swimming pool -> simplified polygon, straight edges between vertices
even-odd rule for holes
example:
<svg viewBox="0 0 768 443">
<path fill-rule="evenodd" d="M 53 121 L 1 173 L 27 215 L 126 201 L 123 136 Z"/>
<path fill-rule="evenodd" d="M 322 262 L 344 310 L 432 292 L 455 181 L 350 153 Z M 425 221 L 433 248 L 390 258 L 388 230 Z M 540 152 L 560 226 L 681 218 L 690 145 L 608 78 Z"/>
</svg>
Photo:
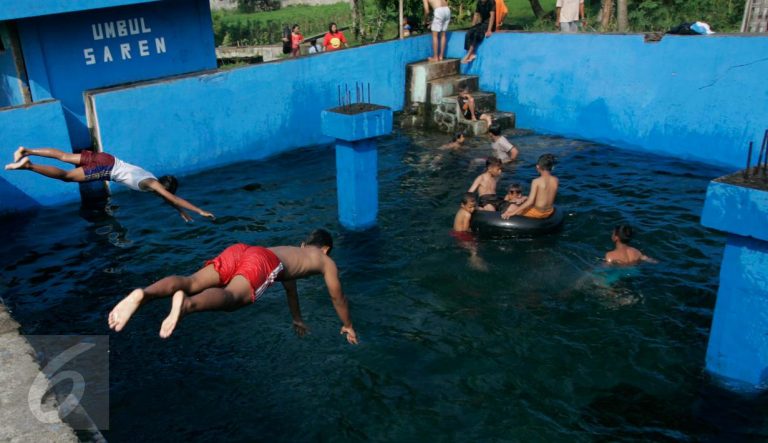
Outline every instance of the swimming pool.
<svg viewBox="0 0 768 443">
<path fill-rule="evenodd" d="M 293 335 L 282 287 L 274 287 L 253 306 L 231 313 L 205 313 L 187 317 L 168 342 L 156 337 L 170 303 L 165 300 L 149 304 L 133 318 L 123 333 L 111 335 L 111 430 L 104 433 L 108 441 L 564 441 L 674 441 L 766 437 L 765 399 L 738 397 L 722 390 L 702 371 L 724 237 L 698 224 L 707 181 L 728 172 L 715 167 L 562 138 L 533 135 L 512 138 L 521 150 L 521 161 L 502 177 L 499 192 L 513 179 L 529 185 L 537 156 L 548 151 L 559 156 L 555 172 L 562 182 L 558 203 L 569 214 L 560 234 L 536 238 L 481 241 L 478 248 L 488 272 L 471 268 L 468 253 L 448 235 L 460 197 L 481 169 L 469 161 L 489 152 L 487 140 L 474 138 L 463 152 L 435 155 L 434 147 L 447 141 L 443 135 L 409 131 L 379 140 L 380 226 L 362 233 L 344 232 L 337 223 L 333 150 L 326 147 L 302 149 L 263 161 L 216 169 L 182 179 L 179 194 L 218 216 L 216 224 L 198 220 L 189 226 L 152 196 L 120 192 L 113 199 L 115 217 L 86 220 L 71 206 L 2 221 L 0 290 L 25 334 L 107 334 L 106 313 L 131 289 L 175 273 L 191 273 L 230 243 L 298 244 L 310 229 L 324 226 L 336 234 L 334 253 L 362 344 L 353 348 L 338 333 L 339 323 L 320 277 L 299 282 L 301 306 L 312 335 L 300 340 Z M 605 273 L 598 260 L 611 246 L 610 229 L 619 222 L 630 222 L 637 230 L 636 245 L 661 264 Z"/>
</svg>

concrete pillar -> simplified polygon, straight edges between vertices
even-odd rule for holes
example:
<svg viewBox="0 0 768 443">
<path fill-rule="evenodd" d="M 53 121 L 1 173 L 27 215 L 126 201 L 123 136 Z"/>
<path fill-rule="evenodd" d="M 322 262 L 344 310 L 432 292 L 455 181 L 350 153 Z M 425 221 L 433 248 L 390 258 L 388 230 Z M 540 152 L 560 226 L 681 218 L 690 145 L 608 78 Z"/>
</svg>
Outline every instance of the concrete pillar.
<svg viewBox="0 0 768 443">
<path fill-rule="evenodd" d="M 727 176 L 710 182 L 702 216 L 702 225 L 729 233 L 720 272 L 720 283 L 706 357 L 707 370 L 739 385 L 754 389 L 765 388 L 768 381 L 768 191 L 729 184 Z"/>
<path fill-rule="evenodd" d="M 364 104 L 356 104 L 345 108 L 336 108 L 322 112 L 321 125 L 323 134 L 336 139 L 337 194 L 340 223 L 347 229 L 363 230 L 375 225 L 378 208 L 377 153 L 375 137 L 392 133 L 392 109 L 376 105 Z"/>
</svg>

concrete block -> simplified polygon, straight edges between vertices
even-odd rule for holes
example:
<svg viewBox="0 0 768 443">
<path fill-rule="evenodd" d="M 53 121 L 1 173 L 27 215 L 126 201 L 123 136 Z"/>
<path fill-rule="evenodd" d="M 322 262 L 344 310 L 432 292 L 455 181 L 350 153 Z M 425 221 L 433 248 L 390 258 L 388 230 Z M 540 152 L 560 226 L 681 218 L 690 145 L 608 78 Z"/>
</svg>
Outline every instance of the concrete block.
<svg viewBox="0 0 768 443">
<path fill-rule="evenodd" d="M 321 126 L 322 134 L 328 136 L 341 140 L 350 141 L 354 141 L 372 138 L 382 135 L 389 135 L 392 131 L 392 122 L 393 114 L 390 108 L 382 106 L 378 109 L 352 114 L 348 114 L 340 113 L 336 107 L 334 110 L 324 110 L 321 114 Z"/>
<path fill-rule="evenodd" d="M 406 92 L 409 102 L 426 103 L 428 98 L 427 89 L 428 82 L 437 78 L 445 77 L 459 74 L 459 59 L 449 59 L 438 62 L 429 62 L 425 61 L 407 65 L 406 70 L 406 78 L 409 79 Z"/>
<path fill-rule="evenodd" d="M 363 230 L 375 225 L 378 208 L 377 151 L 374 139 L 367 139 L 353 142 L 337 140 L 336 148 L 337 187 L 339 219 L 342 225 L 348 229 L 355 230 Z"/>
<path fill-rule="evenodd" d="M 470 91 L 477 91 L 479 83 L 479 77 L 472 75 L 454 75 L 437 79 L 428 82 L 429 100 L 430 103 L 440 103 L 444 97 L 453 96 L 457 95 L 464 87 L 469 88 Z"/>
<path fill-rule="evenodd" d="M 768 242 L 768 191 L 730 184 L 726 182 L 730 176 L 725 176 L 712 181 L 709 184 L 701 219 L 702 225 L 725 232 L 756 238 Z"/>
</svg>

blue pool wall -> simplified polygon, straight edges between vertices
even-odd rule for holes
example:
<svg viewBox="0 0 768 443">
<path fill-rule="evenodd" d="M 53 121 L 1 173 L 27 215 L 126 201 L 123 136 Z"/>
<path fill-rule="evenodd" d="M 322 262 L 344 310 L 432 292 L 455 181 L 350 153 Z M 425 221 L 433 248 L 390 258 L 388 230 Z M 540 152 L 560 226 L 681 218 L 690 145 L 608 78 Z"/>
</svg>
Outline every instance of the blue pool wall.
<svg viewBox="0 0 768 443">
<path fill-rule="evenodd" d="M 159 2 L 28 18 L 16 22 L 23 52 L 32 100 L 37 101 L 53 98 L 61 101 L 69 129 L 72 146 L 77 147 L 91 146 L 91 137 L 88 129 L 83 94 L 86 90 L 216 68 L 216 62 L 208 0 L 168 0 Z M 106 26 L 115 30 L 114 34 L 107 34 Z"/>
<path fill-rule="evenodd" d="M 38 16 L 61 14 L 65 13 L 96 9 L 144 3 L 156 2 L 160 0 L 32 0 L 0 0 L 0 21 L 17 19 Z"/>
<path fill-rule="evenodd" d="M 518 126 L 545 133 L 590 140 L 635 150 L 642 150 L 731 167 L 744 167 L 749 142 L 753 141 L 759 146 L 768 123 L 768 84 L 765 80 L 768 69 L 768 36 L 737 35 L 685 36 L 664 36 L 660 42 L 646 43 L 643 35 L 528 33 L 501 32 L 482 42 L 477 60 L 463 68 L 464 72 L 479 75 L 481 89 L 496 92 L 498 109 L 516 112 Z M 451 58 L 463 55 L 464 32 L 455 32 L 450 35 L 447 53 Z"/>
<path fill-rule="evenodd" d="M 321 133 L 321 111 L 338 105 L 338 88 L 349 87 L 354 101 L 356 82 L 363 85 L 367 97 L 369 83 L 373 102 L 399 111 L 404 105 L 405 65 L 429 56 L 431 41 L 424 37 L 354 48 L 347 50 L 159 82 L 134 87 L 94 93 L 92 98 L 98 119 L 98 139 L 102 148 L 131 163 L 139 164 L 158 174 L 194 172 L 243 160 L 261 159 L 302 146 L 331 143 L 333 139 Z"/>
</svg>

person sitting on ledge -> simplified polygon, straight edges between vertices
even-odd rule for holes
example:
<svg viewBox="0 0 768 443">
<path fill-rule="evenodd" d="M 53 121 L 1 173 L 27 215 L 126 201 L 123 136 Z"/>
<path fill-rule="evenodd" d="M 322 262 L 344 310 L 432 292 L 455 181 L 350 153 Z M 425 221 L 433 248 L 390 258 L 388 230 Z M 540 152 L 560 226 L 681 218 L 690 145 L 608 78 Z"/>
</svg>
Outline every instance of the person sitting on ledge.
<svg viewBox="0 0 768 443">
<path fill-rule="evenodd" d="M 194 219 L 184 210 L 187 209 L 211 220 L 215 219 L 213 214 L 201 209 L 184 199 L 174 195 L 178 186 L 178 180 L 173 176 L 163 176 L 158 179 L 151 173 L 139 167 L 122 161 L 107 153 L 84 150 L 77 154 L 67 153 L 58 149 L 48 148 L 33 149 L 20 146 L 14 153 L 13 162 L 5 166 L 5 170 L 29 170 L 45 176 L 66 182 L 75 182 L 79 183 L 108 180 L 120 183 L 136 191 L 153 192 L 162 198 L 179 212 L 180 216 L 188 223 Z M 29 156 L 37 156 L 55 159 L 78 167 L 67 171 L 53 166 L 31 163 Z"/>
<path fill-rule="evenodd" d="M 333 241 L 330 233 L 320 228 L 312 232 L 300 247 L 280 246 L 267 248 L 239 243 L 228 247 L 214 259 L 206 261 L 203 268 L 189 276 L 168 276 L 143 289 L 135 289 L 114 307 L 107 318 L 110 329 L 120 333 L 137 309 L 147 302 L 159 298 L 172 296 L 171 310 L 161 326 L 159 336 L 166 339 L 172 334 L 182 318 L 191 313 L 207 311 L 233 311 L 252 304 L 276 281 L 282 282 L 293 321 L 293 327 L 298 336 L 303 336 L 309 331 L 302 318 L 299 305 L 296 280 L 315 275 L 323 276 L 337 314 L 343 324 L 340 331 L 350 344 L 357 344 L 358 340 L 350 317 L 347 300 L 343 293 L 336 265 L 329 255 L 333 247 Z"/>
<path fill-rule="evenodd" d="M 608 264 L 625 265 L 634 265 L 640 262 L 658 263 L 656 260 L 643 254 L 641 251 L 629 245 L 633 235 L 633 231 L 630 225 L 624 224 L 615 227 L 612 232 L 611 239 L 615 245 L 614 250 L 610 251 L 605 254 L 605 260 Z"/>
<path fill-rule="evenodd" d="M 555 161 L 555 157 L 551 154 L 544 154 L 539 157 L 536 168 L 540 176 L 532 181 L 529 195 L 527 200 L 520 206 L 511 206 L 500 216 L 504 219 L 508 219 L 513 216 L 520 215 L 525 217 L 541 219 L 547 218 L 554 213 L 554 203 L 558 188 L 559 183 L 558 178 L 551 174 Z"/>
</svg>

